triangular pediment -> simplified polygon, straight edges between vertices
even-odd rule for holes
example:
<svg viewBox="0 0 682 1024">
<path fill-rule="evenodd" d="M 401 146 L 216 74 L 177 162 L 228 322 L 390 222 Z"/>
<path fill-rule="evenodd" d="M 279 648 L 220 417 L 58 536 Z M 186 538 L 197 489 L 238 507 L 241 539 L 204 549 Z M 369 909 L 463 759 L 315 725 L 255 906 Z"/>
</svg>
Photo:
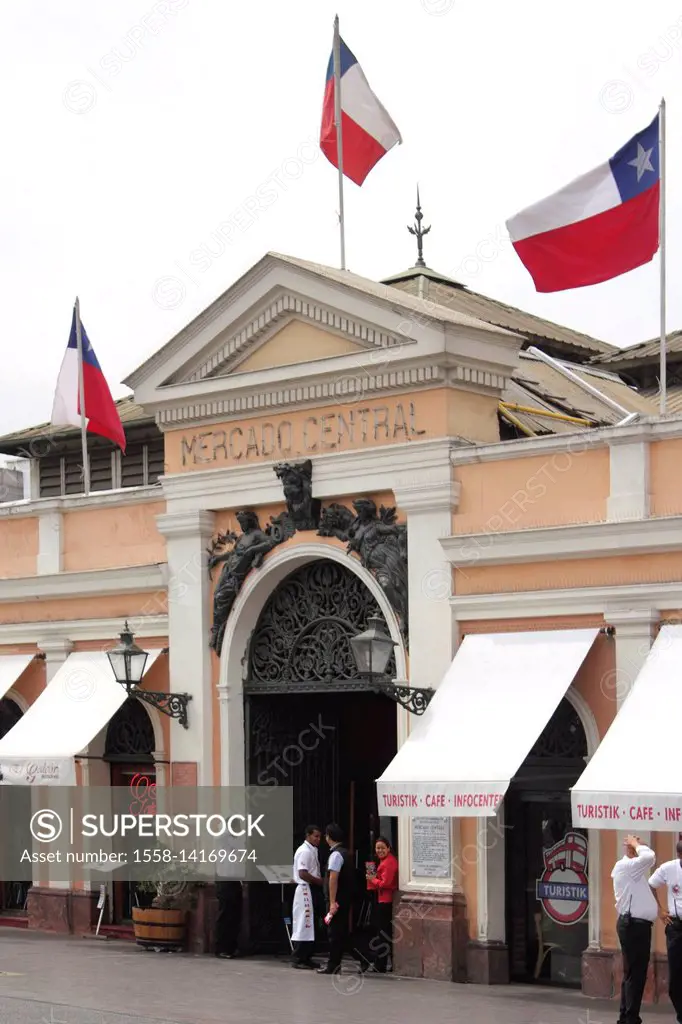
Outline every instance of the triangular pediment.
<svg viewBox="0 0 682 1024">
<path fill-rule="evenodd" d="M 270 368 L 289 366 L 310 361 L 344 355 L 366 349 L 365 345 L 338 334 L 326 331 L 312 323 L 297 319 L 293 319 L 262 342 L 247 350 L 245 354 L 234 359 L 228 367 L 224 365 L 211 376 L 220 376 L 227 372 L 246 373 Z"/>
<path fill-rule="evenodd" d="M 251 316 L 239 329 L 229 328 L 215 338 L 209 352 L 205 353 L 201 363 L 168 383 L 189 382 L 288 366 L 370 350 L 404 344 L 406 339 L 376 329 L 364 322 L 349 317 L 294 294 L 280 294 L 270 302 L 251 311 Z"/>
<path fill-rule="evenodd" d="M 155 413 L 158 423 L 196 421 L 322 401 L 414 388 L 434 387 L 444 380 L 463 381 L 475 388 L 499 390 L 504 384 L 506 368 L 515 362 L 522 338 L 472 318 L 351 273 L 269 253 L 124 381 L 135 391 L 135 402 Z"/>
</svg>

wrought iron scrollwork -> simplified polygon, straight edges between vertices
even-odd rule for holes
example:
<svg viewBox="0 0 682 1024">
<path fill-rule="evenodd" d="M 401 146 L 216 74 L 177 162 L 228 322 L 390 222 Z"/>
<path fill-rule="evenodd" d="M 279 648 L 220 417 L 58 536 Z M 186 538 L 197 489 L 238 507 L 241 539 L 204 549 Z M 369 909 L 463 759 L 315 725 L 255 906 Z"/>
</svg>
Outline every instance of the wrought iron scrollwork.
<svg viewBox="0 0 682 1024">
<path fill-rule="evenodd" d="M 529 754 L 529 758 L 538 758 L 558 760 L 576 760 L 585 758 L 588 754 L 587 743 L 584 728 L 577 712 L 568 699 L 564 698 L 561 702 Z"/>
<path fill-rule="evenodd" d="M 435 692 L 433 689 L 412 687 L 405 685 L 397 685 L 387 682 L 374 685 L 376 691 L 382 693 L 413 714 L 418 715 L 424 714 Z"/>
<path fill-rule="evenodd" d="M 139 761 L 152 759 L 155 746 L 155 740 L 153 728 L 149 717 L 134 698 L 128 698 L 112 719 L 107 730 L 104 756 L 105 760 L 118 760 Z"/>
<path fill-rule="evenodd" d="M 178 719 L 180 725 L 188 729 L 188 703 L 192 699 L 192 695 L 149 691 L 139 689 L 134 692 L 136 697 L 170 717 Z"/>
<path fill-rule="evenodd" d="M 279 692 L 323 687 L 333 689 L 372 689 L 368 681 L 359 678 L 350 640 L 365 628 L 371 615 L 382 615 L 372 595 L 356 575 L 336 562 L 320 559 L 289 575 L 271 595 L 261 614 L 250 645 L 246 687 L 253 690 Z M 387 671 L 395 673 L 395 664 L 393 656 Z"/>
</svg>

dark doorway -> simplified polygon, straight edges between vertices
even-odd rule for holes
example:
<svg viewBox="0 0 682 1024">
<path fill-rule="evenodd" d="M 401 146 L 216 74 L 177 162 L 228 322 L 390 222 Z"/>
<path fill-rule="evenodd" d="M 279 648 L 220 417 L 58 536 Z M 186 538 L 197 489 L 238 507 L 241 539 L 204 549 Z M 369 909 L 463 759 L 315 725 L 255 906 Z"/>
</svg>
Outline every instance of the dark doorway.
<svg viewBox="0 0 682 1024">
<path fill-rule="evenodd" d="M 586 831 L 573 828 L 571 820 L 570 790 L 584 770 L 587 751 L 586 737 L 578 715 L 568 700 L 564 698 L 511 784 L 505 800 L 506 850 L 507 931 L 510 961 L 510 976 L 513 981 L 581 987 L 581 956 L 588 943 L 589 881 L 587 875 L 588 846 Z"/>
<path fill-rule="evenodd" d="M 358 869 L 358 897 L 352 920 L 357 928 L 364 919 L 364 862 L 369 859 L 379 827 L 375 782 L 397 751 L 396 706 L 389 698 L 369 692 L 365 681 L 358 679 L 349 639 L 367 627 L 368 617 L 381 614 L 372 596 L 355 574 L 333 561 L 315 561 L 287 577 L 266 603 L 251 641 L 246 689 L 245 721 L 248 783 L 252 785 L 280 785 L 293 787 L 295 843 L 299 845 L 306 824 L 324 825 L 336 820 L 344 830 Z M 248 885 L 248 937 L 251 950 L 284 954 L 289 948 L 284 922 L 293 898 L 293 887 L 261 883 Z M 320 850 L 321 867 L 326 863 L 327 851 L 324 842 Z"/>
<path fill-rule="evenodd" d="M 29 889 L 32 883 L 28 881 L 1 881 L 0 886 L 0 914 L 4 917 L 21 918 L 26 916 L 26 903 Z M 0 740 L 21 720 L 23 712 L 15 701 L 8 697 L 3 697 L 0 701 Z"/>
<path fill-rule="evenodd" d="M 134 798 L 142 805 L 153 794 L 156 781 L 156 773 L 153 755 L 155 740 L 153 728 L 147 712 L 138 700 L 129 697 L 111 720 L 106 735 L 104 759 L 110 763 L 110 780 L 113 787 L 125 787 L 131 791 L 131 802 Z M 127 925 L 132 922 L 132 908 L 135 904 L 135 894 L 136 886 L 134 882 L 114 881 L 113 888 L 112 924 Z"/>
</svg>

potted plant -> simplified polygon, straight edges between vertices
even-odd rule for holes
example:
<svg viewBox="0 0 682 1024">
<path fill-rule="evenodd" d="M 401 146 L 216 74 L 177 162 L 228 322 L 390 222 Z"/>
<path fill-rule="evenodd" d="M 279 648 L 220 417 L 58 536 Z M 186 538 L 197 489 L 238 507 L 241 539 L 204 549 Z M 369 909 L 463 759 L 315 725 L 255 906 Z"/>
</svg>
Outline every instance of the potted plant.
<svg viewBox="0 0 682 1024">
<path fill-rule="evenodd" d="M 161 952 L 176 951 L 184 949 L 186 942 L 187 919 L 192 899 L 193 884 L 185 881 L 172 881 L 158 880 L 138 883 L 138 890 L 142 893 L 153 894 L 150 906 L 135 906 L 132 911 L 134 932 L 137 944 L 144 948 Z"/>
</svg>

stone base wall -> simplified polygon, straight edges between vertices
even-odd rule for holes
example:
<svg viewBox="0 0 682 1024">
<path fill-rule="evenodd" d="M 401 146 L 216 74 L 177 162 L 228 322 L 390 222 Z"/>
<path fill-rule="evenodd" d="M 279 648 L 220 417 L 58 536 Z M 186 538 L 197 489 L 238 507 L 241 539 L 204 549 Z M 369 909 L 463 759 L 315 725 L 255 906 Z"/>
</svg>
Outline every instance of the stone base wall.
<svg viewBox="0 0 682 1024">
<path fill-rule="evenodd" d="M 393 954 L 394 972 L 403 976 L 462 982 L 467 981 L 467 960 L 468 926 L 466 915 L 466 903 L 463 894 L 441 894 L 410 892 L 400 894 L 395 906 L 394 919 L 394 949 Z"/>
<path fill-rule="evenodd" d="M 586 950 L 582 959 L 582 990 L 585 995 L 609 999 L 619 999 L 622 976 L 622 956 L 620 950 Z M 670 1005 L 668 993 L 668 963 L 665 954 L 653 953 L 649 967 L 643 1000 L 643 1004 L 653 1004 Z"/>
<path fill-rule="evenodd" d="M 28 891 L 27 906 L 28 928 L 56 933 L 81 935 L 90 932 L 96 925 L 98 914 L 96 907 L 99 893 L 65 889 L 55 889 L 44 887 L 33 887 Z"/>
<path fill-rule="evenodd" d="M 503 943 L 491 943 L 469 942 L 467 950 L 467 979 L 470 983 L 490 985 L 509 984 L 509 954 L 507 945 Z"/>
</svg>

